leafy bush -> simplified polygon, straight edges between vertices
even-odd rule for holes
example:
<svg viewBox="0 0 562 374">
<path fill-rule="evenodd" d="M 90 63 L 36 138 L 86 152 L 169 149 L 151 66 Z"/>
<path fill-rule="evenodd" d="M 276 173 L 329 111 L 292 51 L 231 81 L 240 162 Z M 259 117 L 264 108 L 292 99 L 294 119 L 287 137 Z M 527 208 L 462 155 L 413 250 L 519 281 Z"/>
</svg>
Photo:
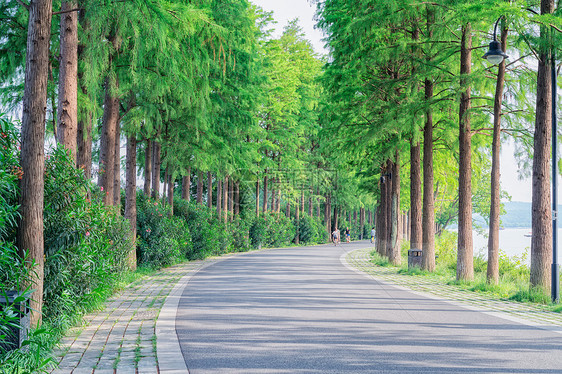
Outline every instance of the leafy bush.
<svg viewBox="0 0 562 374">
<path fill-rule="evenodd" d="M 215 210 L 202 205 L 179 199 L 175 202 L 174 211 L 174 215 L 184 220 L 189 228 L 191 235 L 192 246 L 190 250 L 187 254 L 187 259 L 201 259 L 209 256 L 216 255 L 230 248 L 230 238 L 225 232 L 224 224 L 217 220 Z"/>
<path fill-rule="evenodd" d="M 47 156 L 45 178 L 45 209 L 44 214 L 45 259 L 44 309 L 45 319 L 55 326 L 62 326 L 72 321 L 66 321 L 85 311 L 92 300 L 109 291 L 119 282 L 121 276 L 127 269 L 127 260 L 131 250 L 133 250 L 128 223 L 113 210 L 107 210 L 102 201 L 102 192 L 88 181 L 81 170 L 75 169 L 73 161 L 65 149 L 60 147 Z"/>
<path fill-rule="evenodd" d="M 231 227 L 232 243 L 233 250 L 242 252 L 247 251 L 251 248 L 250 243 L 250 224 L 249 220 L 244 219 L 237 217 L 234 221 Z"/>
<path fill-rule="evenodd" d="M 299 220 L 299 238 L 301 243 L 308 243 L 313 244 L 320 243 L 324 242 L 325 238 L 325 230 L 323 224 L 318 219 L 305 215 Z"/>
<path fill-rule="evenodd" d="M 295 237 L 296 231 L 295 227 L 291 219 L 282 214 L 278 214 L 274 212 L 266 212 L 258 218 L 254 218 L 254 227 L 250 229 L 250 237 L 253 238 L 263 234 L 262 245 L 266 247 L 278 247 L 292 243 Z M 258 241 L 253 239 L 252 239 L 253 243 Z"/>
<path fill-rule="evenodd" d="M 185 220 L 171 215 L 169 207 L 165 205 L 158 199 L 154 200 L 139 192 L 137 195 L 137 231 L 139 240 L 138 243 L 138 259 L 140 264 L 144 264 L 154 268 L 158 268 L 172 264 L 188 257 L 192 251 L 192 242 L 189 229 Z"/>
</svg>

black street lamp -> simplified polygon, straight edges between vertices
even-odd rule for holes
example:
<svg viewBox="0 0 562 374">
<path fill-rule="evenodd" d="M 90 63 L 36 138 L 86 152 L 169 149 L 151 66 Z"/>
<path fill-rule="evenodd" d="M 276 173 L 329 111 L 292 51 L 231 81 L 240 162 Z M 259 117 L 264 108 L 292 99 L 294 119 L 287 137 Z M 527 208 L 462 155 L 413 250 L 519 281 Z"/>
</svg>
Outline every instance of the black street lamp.
<svg viewBox="0 0 562 374">
<path fill-rule="evenodd" d="M 552 109 L 551 107 L 552 115 L 552 217 L 553 231 L 552 235 L 553 247 L 553 261 L 551 267 L 551 297 L 553 303 L 559 303 L 560 296 L 559 283 L 559 268 L 558 259 L 557 236 L 557 230 L 558 226 L 557 221 L 557 159 L 557 128 L 556 105 L 557 89 L 556 76 L 556 64 L 554 51 L 552 48 L 551 53 Z M 496 34 L 499 21 L 504 17 L 502 16 L 496 22 L 494 28 L 493 40 L 489 45 L 489 49 L 483 57 L 493 64 L 499 64 L 509 56 L 501 49 L 501 43 L 497 41 Z"/>
<path fill-rule="evenodd" d="M 501 48 L 501 43 L 497 39 L 496 34 L 497 36 L 497 29 L 499 21 L 504 17 L 502 15 L 496 22 L 494 27 L 493 40 L 489 45 L 489 49 L 483 57 L 487 59 L 491 64 L 496 65 L 501 63 L 505 59 L 509 57 Z"/>
</svg>

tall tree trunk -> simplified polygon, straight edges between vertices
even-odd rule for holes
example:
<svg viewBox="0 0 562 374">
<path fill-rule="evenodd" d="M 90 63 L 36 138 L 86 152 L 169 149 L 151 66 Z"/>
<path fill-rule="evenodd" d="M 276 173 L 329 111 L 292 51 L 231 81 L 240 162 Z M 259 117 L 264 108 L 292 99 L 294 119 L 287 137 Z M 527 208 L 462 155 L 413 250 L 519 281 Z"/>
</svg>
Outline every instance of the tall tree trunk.
<svg viewBox="0 0 562 374">
<path fill-rule="evenodd" d="M 135 135 L 127 136 L 126 174 L 126 196 L 124 217 L 129 221 L 131 236 L 133 244 L 133 247 L 129 255 L 129 266 L 131 270 L 135 270 L 137 265 L 136 252 L 136 238 L 137 224 L 136 219 L 137 215 L 136 200 L 136 154 L 137 140 Z"/>
<path fill-rule="evenodd" d="M 392 181 L 393 175 L 393 163 L 388 159 L 386 166 L 386 174 L 390 176 L 386 179 L 385 196 L 385 218 L 386 226 L 385 235 L 386 257 L 390 259 L 392 254 L 393 246 L 392 229 L 393 231 L 394 222 L 392 218 L 392 199 L 393 185 Z"/>
<path fill-rule="evenodd" d="M 221 219 L 222 209 L 222 186 L 223 182 L 217 178 L 217 196 L 216 200 L 217 200 L 216 204 L 217 212 L 217 216 L 219 220 Z"/>
<path fill-rule="evenodd" d="M 167 203 L 167 186 L 168 184 L 169 170 L 167 166 L 164 171 L 164 177 L 162 187 L 162 198 L 164 203 Z"/>
<path fill-rule="evenodd" d="M 228 217 L 228 203 L 229 205 L 228 199 L 229 181 L 229 177 L 227 174 L 225 177 L 223 188 L 223 205 L 224 217 L 224 221 L 226 224 Z"/>
<path fill-rule="evenodd" d="M 174 211 L 174 188 L 175 178 L 173 178 L 173 172 L 168 172 L 168 176 L 167 181 L 168 185 L 167 200 L 170 210 L 170 216 L 172 216 Z"/>
<path fill-rule="evenodd" d="M 410 249 L 422 249 L 422 201 L 421 178 L 421 160 L 420 155 L 421 147 L 419 142 L 414 142 L 412 138 L 410 146 L 410 161 L 411 165 L 410 170 Z"/>
<path fill-rule="evenodd" d="M 120 134 L 120 127 L 119 122 L 116 127 L 115 146 L 114 169 L 114 186 L 113 205 L 118 207 L 117 212 L 120 212 L 120 190 L 121 174 L 120 163 L 121 159 Z"/>
<path fill-rule="evenodd" d="M 152 141 L 149 139 L 147 139 L 145 149 L 145 157 L 144 180 L 144 186 L 143 191 L 145 196 L 149 196 L 151 192 L 152 167 Z"/>
<path fill-rule="evenodd" d="M 92 173 L 92 140 L 93 114 L 91 110 L 83 107 L 82 119 L 78 121 L 77 130 L 77 161 L 76 165 L 78 168 L 82 168 L 87 179 L 91 179 Z M 89 26 L 85 19 L 85 10 L 79 10 L 79 22 L 84 30 L 88 30 Z M 80 72 L 78 72 L 78 82 L 80 82 L 82 93 L 84 97 L 89 97 L 89 94 L 83 82 L 82 76 Z M 82 60 L 84 55 L 85 43 L 80 43 L 77 48 L 78 50 L 78 61 Z"/>
<path fill-rule="evenodd" d="M 260 193 L 260 182 L 259 177 L 256 181 L 256 217 L 259 217 L 260 209 L 260 197 L 259 199 Z"/>
<path fill-rule="evenodd" d="M 191 179 L 191 167 L 188 167 L 187 174 L 188 175 L 183 176 L 182 181 L 182 199 L 189 201 L 190 201 L 190 197 Z"/>
<path fill-rule="evenodd" d="M 392 264 L 397 265 L 401 265 L 401 241 L 400 218 L 400 163 L 399 152 L 396 150 L 395 156 L 395 160 L 392 164 L 391 175 L 392 173 L 391 197 L 390 201 L 391 205 L 391 217 L 390 244 L 389 259 Z"/>
<path fill-rule="evenodd" d="M 197 204 L 202 204 L 203 192 L 203 176 L 202 172 L 198 170 L 197 173 L 197 183 L 196 187 L 197 191 L 196 200 Z"/>
<path fill-rule="evenodd" d="M 532 182 L 532 228 L 531 253 L 530 286 L 550 290 L 551 281 L 550 266 L 552 262 L 552 210 L 550 190 L 550 157 L 552 130 L 552 97 L 551 54 L 547 47 L 543 47 L 539 52 L 537 83 L 536 114 L 535 125 Z M 551 14 L 555 8 L 554 0 L 541 0 L 541 14 Z M 541 40 L 547 41 L 549 37 L 549 28 L 541 25 L 540 34 Z"/>
<path fill-rule="evenodd" d="M 235 203 L 234 210 L 234 214 L 237 216 L 239 216 L 240 212 L 240 181 L 237 180 L 235 184 L 235 197 L 234 199 Z"/>
<path fill-rule="evenodd" d="M 60 52 L 58 96 L 57 135 L 57 141 L 70 151 L 73 160 L 76 164 L 77 156 L 77 135 L 78 111 L 77 107 L 78 73 L 78 13 L 71 10 L 77 7 L 75 1 L 62 1 L 61 6 L 61 12 L 67 12 L 60 15 Z"/>
<path fill-rule="evenodd" d="M 207 173 L 207 186 L 208 192 L 207 190 L 208 195 L 207 199 L 208 199 L 207 203 L 207 207 L 210 208 L 212 208 L 212 174 L 209 170 Z"/>
<path fill-rule="evenodd" d="M 291 214 L 290 202 L 291 201 L 287 200 L 285 212 L 286 217 L 289 218 L 290 218 Z"/>
<path fill-rule="evenodd" d="M 325 197 L 324 210 L 324 221 L 327 233 L 329 238 L 331 235 L 332 230 L 331 229 L 331 223 L 329 215 L 329 197 L 326 193 Z"/>
<path fill-rule="evenodd" d="M 156 199 L 160 198 L 160 183 L 161 161 L 161 147 L 159 142 L 153 140 L 152 147 L 152 197 Z"/>
<path fill-rule="evenodd" d="M 229 209 L 230 221 L 232 222 L 234 215 L 234 182 L 233 178 L 230 179 L 229 188 Z"/>
<path fill-rule="evenodd" d="M 27 267 L 33 269 L 30 273 L 30 285 L 35 291 L 30 302 L 31 310 L 31 326 L 39 326 L 43 320 L 41 316 L 43 301 L 44 256 L 43 220 L 45 159 L 44 154 L 44 141 L 47 89 L 47 80 L 49 65 L 49 46 L 51 26 L 52 6 L 52 0 L 37 0 L 29 3 L 29 16 L 27 36 L 27 46 L 21 132 L 21 157 L 20 161 L 23 171 L 20 187 L 20 219 L 18 227 L 18 247 L 23 259 L 24 251 L 28 253 Z"/>
<path fill-rule="evenodd" d="M 263 189 L 264 193 L 263 198 L 263 210 L 264 214 L 267 210 L 268 198 L 268 176 L 266 175 L 265 174 L 263 183 L 264 181 Z"/>
<path fill-rule="evenodd" d="M 501 114 L 503 93 L 505 78 L 505 59 L 499 64 L 496 84 L 496 88 L 494 102 L 494 116 L 493 131 L 492 154 L 491 187 L 491 199 L 489 229 L 488 246 L 487 282 L 493 284 L 498 284 L 499 280 L 499 236 L 500 214 L 500 155 L 501 145 L 500 141 L 501 129 Z M 502 51 L 506 51 L 508 29 L 502 23 L 501 40 Z"/>
<path fill-rule="evenodd" d="M 104 107 L 104 111 L 102 123 L 102 133 L 100 139 L 100 169 L 98 183 L 99 186 L 104 189 L 104 201 L 105 205 L 109 206 L 113 205 L 114 193 L 115 167 L 115 145 L 116 133 L 119 120 L 119 99 L 112 94 L 113 86 L 118 87 L 118 82 L 114 79 L 113 80 L 108 79 L 105 91 Z"/>
<path fill-rule="evenodd" d="M 360 209 L 360 231 L 359 236 L 360 240 L 363 240 L 363 236 L 365 223 L 365 210 L 362 206 Z"/>
<path fill-rule="evenodd" d="M 462 90 L 461 94 L 459 114 L 459 207 L 458 230 L 457 278 L 457 280 L 470 280 L 474 279 L 473 257 L 472 220 L 471 156 L 471 131 L 470 116 L 471 96 L 469 80 L 469 76 L 471 72 L 471 58 L 472 42 L 471 25 L 468 23 L 462 27 L 460 77 L 460 82 Z"/>
<path fill-rule="evenodd" d="M 426 115 L 424 131 L 423 160 L 423 197 L 422 220 L 422 269 L 432 272 L 435 270 L 435 224 L 434 201 L 433 156 L 433 121 L 432 110 L 429 105 L 426 110 Z M 429 79 L 425 79 L 425 98 L 428 104 L 433 98 L 433 82 Z"/>
<path fill-rule="evenodd" d="M 86 115 L 86 119 L 78 122 L 77 141 L 77 162 L 76 164 L 78 168 L 82 168 L 87 179 L 91 179 L 92 159 L 92 131 L 93 115 L 89 111 Z"/>
</svg>

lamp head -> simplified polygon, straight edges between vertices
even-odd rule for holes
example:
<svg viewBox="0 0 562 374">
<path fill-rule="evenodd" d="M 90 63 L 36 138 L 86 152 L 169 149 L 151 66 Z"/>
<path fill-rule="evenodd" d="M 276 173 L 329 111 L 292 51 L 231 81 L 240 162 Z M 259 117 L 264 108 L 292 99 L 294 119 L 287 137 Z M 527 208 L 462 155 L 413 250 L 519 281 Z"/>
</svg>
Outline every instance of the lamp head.
<svg viewBox="0 0 562 374">
<path fill-rule="evenodd" d="M 500 42 L 496 41 L 498 40 L 493 40 L 489 45 L 489 49 L 483 57 L 487 59 L 491 64 L 500 64 L 503 60 L 508 58 L 509 56 L 505 53 L 502 51 Z"/>
</svg>

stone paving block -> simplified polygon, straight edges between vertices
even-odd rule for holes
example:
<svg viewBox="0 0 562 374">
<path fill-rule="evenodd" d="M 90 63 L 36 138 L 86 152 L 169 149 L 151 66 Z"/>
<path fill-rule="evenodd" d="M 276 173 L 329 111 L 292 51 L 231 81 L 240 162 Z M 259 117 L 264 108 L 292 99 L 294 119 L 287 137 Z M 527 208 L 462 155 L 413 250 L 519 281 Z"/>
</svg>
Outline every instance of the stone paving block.
<svg viewBox="0 0 562 374">
<path fill-rule="evenodd" d="M 72 374 L 89 374 L 93 373 L 94 369 L 93 366 L 87 367 L 89 366 L 79 366 L 73 370 Z"/>
<path fill-rule="evenodd" d="M 102 369 L 95 369 L 94 374 L 114 374 L 115 370 L 112 368 L 106 368 Z M 133 371 L 132 373 L 134 373 Z"/>
</svg>

